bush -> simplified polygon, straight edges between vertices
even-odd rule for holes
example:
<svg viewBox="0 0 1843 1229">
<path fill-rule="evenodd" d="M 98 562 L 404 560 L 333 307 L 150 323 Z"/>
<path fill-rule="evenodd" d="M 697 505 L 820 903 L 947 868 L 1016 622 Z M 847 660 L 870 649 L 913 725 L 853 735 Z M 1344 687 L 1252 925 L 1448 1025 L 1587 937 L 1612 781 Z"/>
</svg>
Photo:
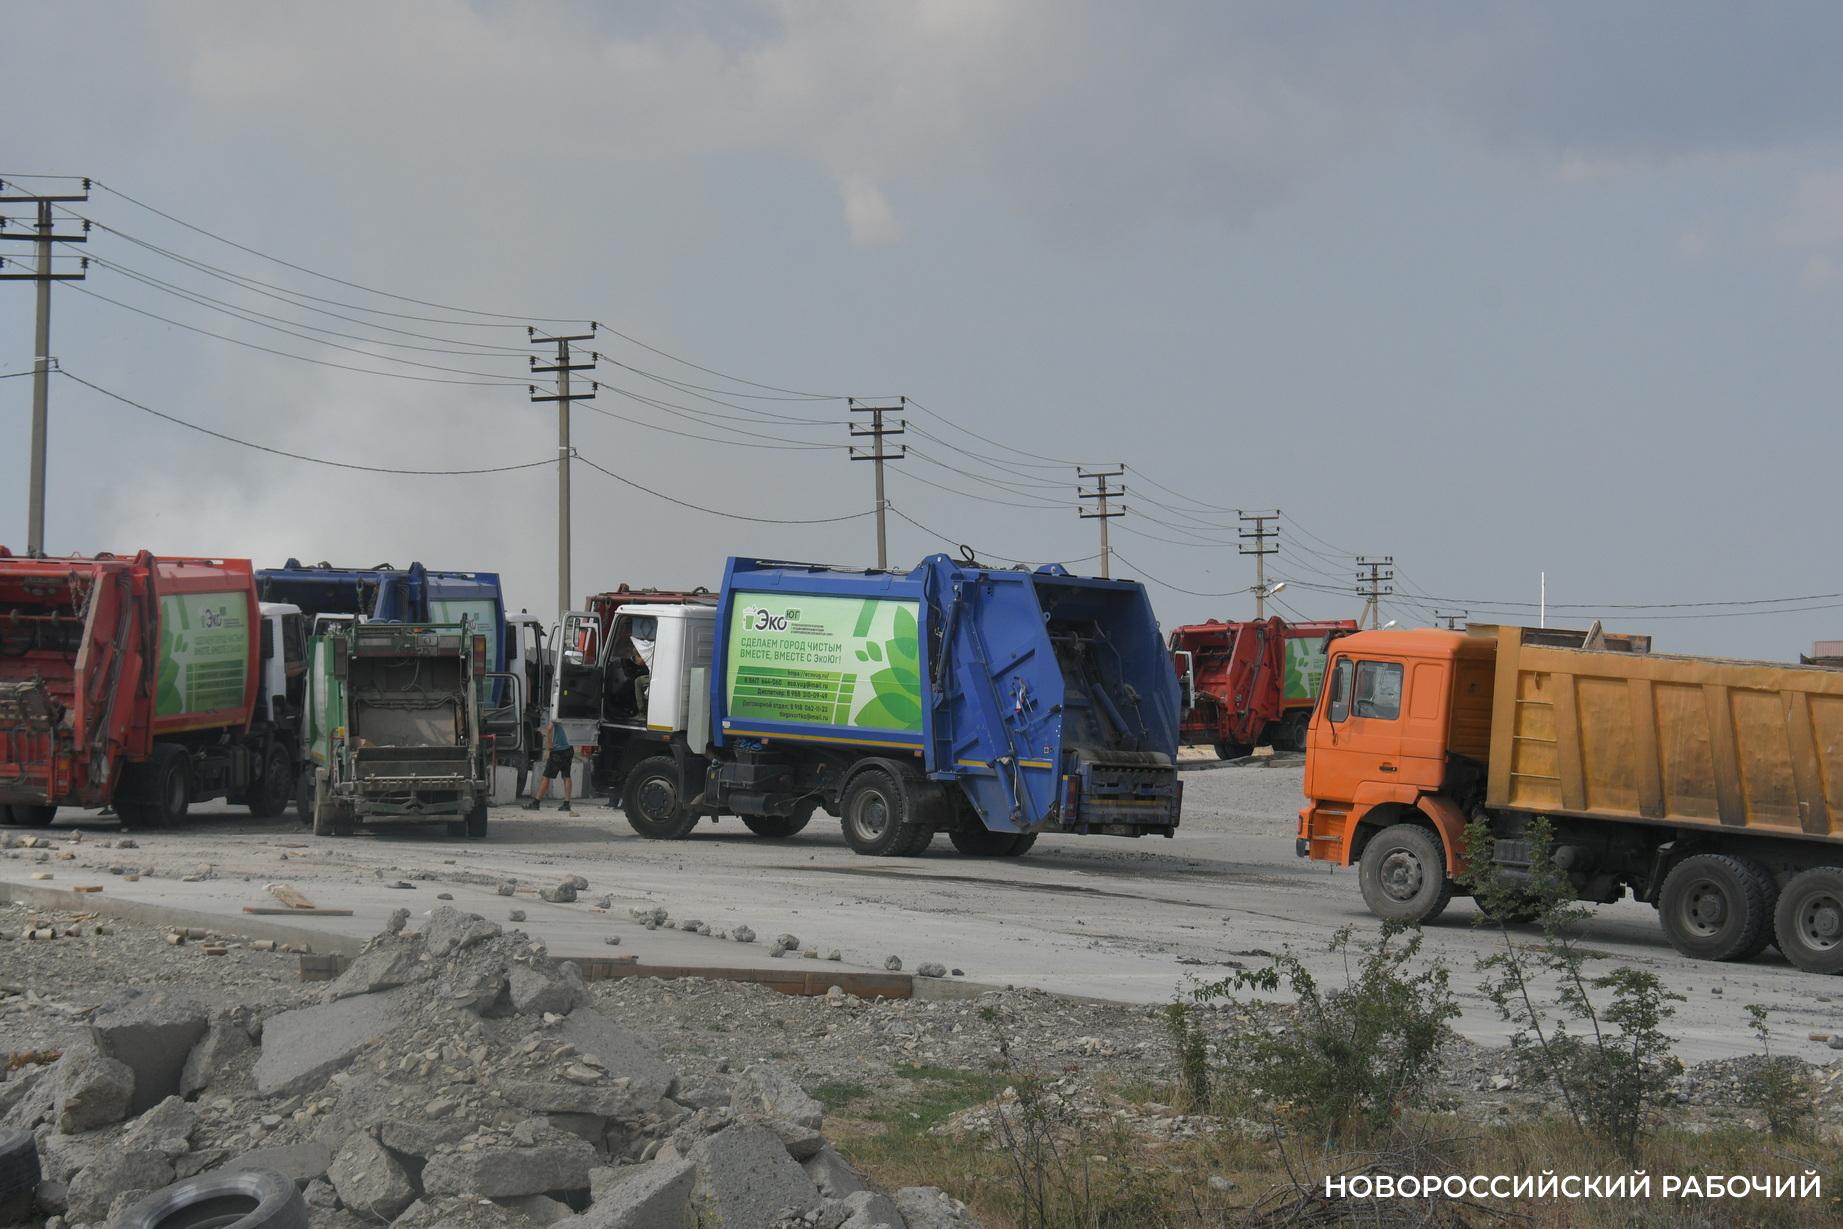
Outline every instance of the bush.
<svg viewBox="0 0 1843 1229">
<path fill-rule="evenodd" d="M 1794 1058 L 1772 1055 L 1767 1008 L 1758 1004 L 1747 1004 L 1752 1029 L 1760 1041 L 1763 1061 L 1749 1081 L 1750 1099 L 1765 1119 L 1770 1133 L 1776 1138 L 1797 1137 L 1807 1134 L 1816 1114 L 1816 1107 L 1809 1077 L 1802 1064 Z"/>
<path fill-rule="evenodd" d="M 1191 1106 L 1199 1107 L 1207 1105 L 1211 1091 L 1211 1079 L 1206 1040 L 1189 1003 L 1174 1001 L 1166 1007 L 1165 1020 L 1177 1061 L 1180 1087 Z"/>
<path fill-rule="evenodd" d="M 1297 998 L 1289 1025 L 1279 1031 L 1251 1030 L 1228 1041 L 1218 1084 L 1232 1080 L 1263 1095 L 1329 1142 L 1386 1128 L 1403 1109 L 1421 1103 L 1435 1076 L 1436 1061 L 1453 1036 L 1447 1022 L 1459 1014 L 1443 962 L 1417 962 L 1423 940 L 1418 928 L 1385 924 L 1374 943 L 1354 944 L 1350 927 L 1337 931 L 1328 949 L 1343 958 L 1346 984 L 1326 991 L 1295 953 L 1283 953 L 1267 969 L 1241 972 L 1195 991 L 1197 1001 L 1214 1000 L 1248 988 L 1271 992 L 1285 985 Z"/>
</svg>

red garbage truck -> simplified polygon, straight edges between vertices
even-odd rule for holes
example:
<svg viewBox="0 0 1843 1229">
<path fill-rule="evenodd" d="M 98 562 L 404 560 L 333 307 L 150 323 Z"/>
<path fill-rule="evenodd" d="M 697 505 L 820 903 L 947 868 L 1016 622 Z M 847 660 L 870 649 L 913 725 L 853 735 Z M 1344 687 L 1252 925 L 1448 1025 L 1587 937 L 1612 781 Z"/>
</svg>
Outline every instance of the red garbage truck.
<svg viewBox="0 0 1843 1229">
<path fill-rule="evenodd" d="M 1274 617 L 1255 621 L 1211 621 L 1176 628 L 1169 637 L 1169 647 L 1184 694 L 1180 738 L 1184 745 L 1211 745 L 1224 760 L 1246 756 L 1257 746 L 1270 745 L 1278 750 L 1304 751 L 1307 726 L 1321 687 L 1328 638 L 1357 630 L 1354 620 L 1294 621 Z"/>
</svg>

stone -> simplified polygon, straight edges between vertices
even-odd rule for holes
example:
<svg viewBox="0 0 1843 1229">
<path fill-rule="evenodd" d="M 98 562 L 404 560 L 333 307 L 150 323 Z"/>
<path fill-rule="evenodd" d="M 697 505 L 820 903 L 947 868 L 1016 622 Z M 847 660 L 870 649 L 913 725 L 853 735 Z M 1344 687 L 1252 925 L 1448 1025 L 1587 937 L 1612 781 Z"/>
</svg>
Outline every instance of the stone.
<svg viewBox="0 0 1843 1229">
<path fill-rule="evenodd" d="M 559 1040 L 575 1046 L 579 1054 L 591 1056 L 600 1061 L 611 1078 L 628 1080 L 633 1095 L 651 1102 L 670 1095 L 677 1085 L 677 1072 L 659 1058 L 647 1040 L 623 1028 L 592 1009 L 582 1008 L 573 1012 L 557 1025 L 555 1035 Z"/>
<path fill-rule="evenodd" d="M 113 1153 L 86 1167 L 70 1181 L 67 1194 L 67 1213 L 72 1224 L 104 1220 L 120 1196 L 157 1190 L 173 1181 L 174 1169 L 171 1161 L 157 1152 Z"/>
<path fill-rule="evenodd" d="M 304 1189 L 313 1180 L 327 1176 L 334 1159 L 332 1149 L 318 1141 L 311 1140 L 295 1143 L 254 1149 L 232 1157 L 219 1168 L 225 1172 L 246 1169 L 270 1169 L 281 1173 L 293 1180 L 297 1188 Z"/>
<path fill-rule="evenodd" d="M 802 1162 L 815 1156 L 826 1143 L 824 1136 L 817 1129 L 780 1119 L 770 1119 L 761 1123 L 779 1136 L 793 1161 Z"/>
<path fill-rule="evenodd" d="M 657 1098 L 644 1091 L 638 1093 L 628 1084 L 608 1082 L 589 1087 L 571 1082 L 508 1081 L 500 1084 L 499 1093 L 506 1101 L 534 1113 L 549 1115 L 592 1115 L 598 1118 L 631 1123 L 641 1122 L 657 1103 Z"/>
<path fill-rule="evenodd" d="M 498 895 L 508 897 L 515 895 L 516 891 L 516 881 L 507 880 L 498 884 L 496 890 Z"/>
<path fill-rule="evenodd" d="M 110 1144 L 99 1134 L 89 1134 L 75 1136 L 52 1132 L 41 1139 L 39 1145 L 41 1171 L 44 1177 L 67 1183 L 81 1170 L 101 1159 L 106 1151 L 111 1151 Z"/>
<path fill-rule="evenodd" d="M 362 1216 L 385 1224 L 402 1213 L 417 1197 L 417 1190 L 403 1166 L 386 1148 L 368 1134 L 359 1131 L 347 1139 L 327 1170 L 327 1177 L 345 1206 Z"/>
<path fill-rule="evenodd" d="M 551 1226 L 572 1218 L 574 1214 L 568 1205 L 543 1195 L 530 1195 L 500 1199 L 495 1202 L 510 1211 L 522 1216 L 533 1224 L 539 1226 Z"/>
<path fill-rule="evenodd" d="M 698 1170 L 692 1198 L 700 1229 L 755 1229 L 772 1224 L 785 1213 L 817 1211 L 821 1200 L 817 1187 L 798 1164 L 790 1158 L 779 1137 L 762 1127 L 741 1123 L 704 1138 L 692 1147 L 691 1158 Z"/>
<path fill-rule="evenodd" d="M 58 1087 L 56 1103 L 56 1120 L 59 1132 L 75 1134 L 122 1121 L 129 1114 L 134 1098 L 135 1073 L 127 1064 L 106 1055 L 93 1046 L 81 1045 L 66 1052 L 58 1064 Z"/>
<path fill-rule="evenodd" d="M 776 950 L 791 951 L 799 949 L 801 945 L 797 937 L 790 933 L 783 933 L 775 938 L 772 945 Z"/>
<path fill-rule="evenodd" d="M 158 1151 L 175 1156 L 188 1152 L 190 1139 L 197 1129 L 199 1121 L 198 1111 L 181 1097 L 175 1096 L 166 1099 L 136 1120 L 116 1144 L 122 1151 Z"/>
<path fill-rule="evenodd" d="M 169 991 L 134 988 L 119 993 L 103 1003 L 91 1017 L 91 1033 L 98 1049 L 108 1056 L 126 1064 L 134 1074 L 134 1089 L 129 1112 L 139 1114 L 180 1091 L 183 1069 L 191 1049 L 206 1032 L 210 1012 L 194 998 Z"/>
<path fill-rule="evenodd" d="M 598 1164 L 595 1147 L 573 1136 L 559 1135 L 534 1146 L 483 1146 L 471 1151 L 445 1151 L 430 1158 L 422 1173 L 423 1190 L 430 1195 L 474 1195 L 497 1198 L 589 1189 L 589 1171 Z"/>
<path fill-rule="evenodd" d="M 683 1158 L 663 1161 L 657 1160 L 622 1168 L 600 1167 L 591 1174 L 591 1205 L 586 1213 L 567 1221 L 558 1222 L 559 1229 L 689 1229 L 698 1224 L 691 1209 L 691 1197 L 697 1174 L 696 1165 Z"/>
<path fill-rule="evenodd" d="M 436 1123 L 400 1121 L 390 1121 L 382 1124 L 379 1128 L 379 1141 L 391 1151 L 419 1160 L 425 1160 L 429 1157 L 458 1144 L 474 1131 L 474 1125 L 466 1122 Z"/>
<path fill-rule="evenodd" d="M 253 1047 L 243 1009 L 215 1013 L 209 1023 L 204 1037 L 193 1046 L 182 1069 L 179 1092 L 182 1096 L 190 1097 L 207 1088 L 225 1067 Z"/>
<path fill-rule="evenodd" d="M 754 1114 L 771 1119 L 778 1119 L 817 1131 L 823 1127 L 824 1108 L 783 1070 L 771 1064 L 753 1064 L 737 1079 L 732 1096 L 732 1107 L 740 1113 Z"/>
<path fill-rule="evenodd" d="M 919 977 L 938 978 L 945 977 L 947 972 L 945 965 L 939 962 L 926 961 L 917 966 L 916 973 Z"/>
<path fill-rule="evenodd" d="M 831 949 L 826 954 L 825 959 L 830 962 L 837 962 L 842 961 L 842 952 L 837 949 Z"/>
<path fill-rule="evenodd" d="M 1211 1190 L 1223 1193 L 1232 1192 L 1237 1188 L 1237 1184 L 1232 1180 L 1222 1175 L 1212 1175 L 1208 1180 L 1208 1185 Z"/>
<path fill-rule="evenodd" d="M 501 932 L 500 926 L 474 914 L 466 913 L 445 904 L 433 909 L 422 936 L 426 950 L 432 957 L 442 957 L 498 936 Z"/>
<path fill-rule="evenodd" d="M 426 1197 L 417 1201 L 391 1224 L 390 1229 L 530 1229 L 530 1222 L 520 1214 L 508 1210 L 495 1203 L 477 1198 Z M 319 1222 L 315 1221 L 315 1229 L 319 1229 Z"/>
<path fill-rule="evenodd" d="M 386 924 L 386 933 L 393 935 L 401 934 L 410 919 L 410 912 L 406 907 L 393 910 Z"/>
<path fill-rule="evenodd" d="M 323 998 L 328 1002 L 395 988 L 428 977 L 431 971 L 426 964 L 418 959 L 418 952 L 412 944 L 389 943 L 364 950 L 339 978 L 330 984 L 323 993 Z"/>
<path fill-rule="evenodd" d="M 887 971 L 894 972 L 900 972 L 904 966 L 899 956 L 891 955 L 884 961 L 884 966 Z"/>
<path fill-rule="evenodd" d="M 539 895 L 542 900 L 552 903 L 571 903 L 577 900 L 578 890 L 569 880 L 550 887 L 540 889 Z"/>
<path fill-rule="evenodd" d="M 755 931 L 745 925 L 734 927 L 730 932 L 731 938 L 736 942 L 744 944 L 753 943 L 756 937 Z"/>
<path fill-rule="evenodd" d="M 908 1229 L 980 1229 L 978 1223 L 971 1215 L 965 1205 L 936 1186 L 903 1188 L 895 1192 L 892 1198 Z"/>
<path fill-rule="evenodd" d="M 518 923 L 526 921 L 527 917 L 526 911 L 519 909 L 508 910 L 508 920 L 512 922 Z"/>
<path fill-rule="evenodd" d="M 331 1183 L 324 1179 L 316 1179 L 309 1183 L 302 1193 L 303 1199 L 309 1207 L 321 1212 L 333 1212 L 338 1206 L 338 1196 Z"/>
<path fill-rule="evenodd" d="M 507 981 L 512 1007 L 519 1014 L 546 1014 L 567 1015 L 586 1000 L 587 994 L 580 970 L 574 963 L 559 962 L 544 968 L 526 964 L 515 964 L 508 970 Z"/>
<path fill-rule="evenodd" d="M 1838 1034 L 1831 1036 L 1828 1042 L 1828 1047 L 1834 1050 L 1843 1050 L 1843 1034 Z"/>
<path fill-rule="evenodd" d="M 376 994 L 358 996 L 333 1003 L 280 1013 L 265 1022 L 261 1053 L 255 1067 L 256 1090 L 265 1096 L 280 1096 L 309 1091 L 321 1085 L 330 1074 L 346 1066 L 358 1053 L 404 1025 L 408 987 Z"/>
<path fill-rule="evenodd" d="M 854 1169 L 829 1144 L 823 1146 L 810 1158 L 803 1162 L 803 1169 L 822 1194 L 828 1198 L 841 1200 L 855 1193 L 866 1190 L 867 1186 Z"/>
<path fill-rule="evenodd" d="M 853 1193 L 842 1201 L 850 1213 L 839 1229 L 906 1229 L 904 1220 L 895 1203 L 888 1196 L 866 1190 Z"/>
<path fill-rule="evenodd" d="M 580 874 L 573 874 L 565 877 L 563 881 L 579 892 L 588 890 L 590 885 L 588 880 Z"/>
</svg>

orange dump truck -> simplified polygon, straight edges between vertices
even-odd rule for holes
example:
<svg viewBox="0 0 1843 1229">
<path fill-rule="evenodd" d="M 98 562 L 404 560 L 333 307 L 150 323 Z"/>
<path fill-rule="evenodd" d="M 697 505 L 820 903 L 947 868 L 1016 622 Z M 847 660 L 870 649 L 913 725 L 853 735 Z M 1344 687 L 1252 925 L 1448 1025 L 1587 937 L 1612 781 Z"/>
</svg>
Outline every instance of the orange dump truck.
<svg viewBox="0 0 1843 1229">
<path fill-rule="evenodd" d="M 1529 872 L 1528 824 L 1539 815 L 1549 821 L 1553 862 L 1571 879 L 1578 899 L 1608 904 L 1627 892 L 1655 906 L 1672 945 L 1693 958 L 1747 960 L 1774 943 L 1799 969 L 1843 973 L 1843 671 L 1821 667 L 1649 654 L 1649 638 L 1476 625 L 1468 633 L 1430 630 L 1363 632 L 1332 642 L 1324 689 L 1309 726 L 1305 784 L 1297 847 L 1301 857 L 1360 867 L 1360 886 L 1371 912 L 1386 919 L 1423 922 L 1440 914 L 1454 893 L 1468 820 L 1484 819 L 1495 838 L 1494 860 L 1511 877 Z"/>
</svg>

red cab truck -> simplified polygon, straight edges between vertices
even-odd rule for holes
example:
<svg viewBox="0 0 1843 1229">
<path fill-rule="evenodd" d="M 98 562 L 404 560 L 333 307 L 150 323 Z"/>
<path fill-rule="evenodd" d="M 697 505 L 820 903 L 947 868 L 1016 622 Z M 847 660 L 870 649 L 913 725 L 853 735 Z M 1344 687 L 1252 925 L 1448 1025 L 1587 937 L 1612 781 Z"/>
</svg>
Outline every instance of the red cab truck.
<svg viewBox="0 0 1843 1229">
<path fill-rule="evenodd" d="M 1307 725 L 1322 682 L 1327 639 L 1357 630 L 1354 620 L 1288 622 L 1277 617 L 1254 621 L 1213 621 L 1177 627 L 1170 635 L 1169 646 L 1185 699 L 1179 734 L 1184 745 L 1211 745 L 1224 760 L 1249 755 L 1256 746 L 1270 745 L 1279 750 L 1304 751 Z"/>
<path fill-rule="evenodd" d="M 249 560 L 111 555 L 34 558 L 15 556 L 0 546 L 0 809 L 0 821 L 33 826 L 50 824 L 60 807 L 113 808 L 127 826 L 158 826 L 179 820 L 192 802 L 227 797 L 262 817 L 279 813 L 295 796 L 300 764 L 299 723 L 305 684 L 305 639 L 297 607 L 259 605 Z"/>
</svg>

